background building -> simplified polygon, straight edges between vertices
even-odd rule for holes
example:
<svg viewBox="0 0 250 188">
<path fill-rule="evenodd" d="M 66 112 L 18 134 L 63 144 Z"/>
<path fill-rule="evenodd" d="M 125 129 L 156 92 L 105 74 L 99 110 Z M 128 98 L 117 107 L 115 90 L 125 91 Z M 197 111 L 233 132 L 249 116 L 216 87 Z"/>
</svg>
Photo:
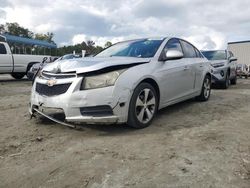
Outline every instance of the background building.
<svg viewBox="0 0 250 188">
<path fill-rule="evenodd" d="M 236 61 L 240 64 L 248 64 L 246 65 L 250 66 L 250 41 L 239 41 L 237 42 L 229 42 L 228 45 L 228 50 L 232 51 L 234 55 L 234 56 L 238 58 L 238 61 Z"/>
</svg>

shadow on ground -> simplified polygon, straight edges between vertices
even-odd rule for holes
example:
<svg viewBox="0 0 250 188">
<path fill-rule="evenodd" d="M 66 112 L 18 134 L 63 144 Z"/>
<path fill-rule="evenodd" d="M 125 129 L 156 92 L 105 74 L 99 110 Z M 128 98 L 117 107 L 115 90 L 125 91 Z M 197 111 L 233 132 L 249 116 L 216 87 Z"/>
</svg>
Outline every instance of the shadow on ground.
<svg viewBox="0 0 250 188">
<path fill-rule="evenodd" d="M 180 110 L 184 110 L 197 102 L 195 99 L 191 99 L 174 105 L 169 106 L 159 111 L 151 125 L 151 126 L 148 127 L 143 129 L 137 129 L 130 127 L 125 124 L 72 124 L 77 126 L 75 130 L 80 131 L 89 132 L 89 131 L 93 132 L 93 129 L 97 135 L 102 136 L 113 136 L 125 134 L 150 133 L 157 132 L 165 130 L 167 131 L 171 131 L 184 128 L 190 128 L 198 125 L 190 124 L 187 125 L 184 121 L 182 125 L 176 125 L 168 124 L 165 120 L 175 116 L 176 114 L 181 113 Z M 43 125 L 54 125 L 59 126 L 59 124 L 54 122 L 50 120 L 45 117 L 39 115 L 36 119 L 36 123 Z M 52 117 L 61 121 L 65 121 L 65 115 L 62 113 L 54 113 L 48 115 L 52 116 Z"/>
</svg>

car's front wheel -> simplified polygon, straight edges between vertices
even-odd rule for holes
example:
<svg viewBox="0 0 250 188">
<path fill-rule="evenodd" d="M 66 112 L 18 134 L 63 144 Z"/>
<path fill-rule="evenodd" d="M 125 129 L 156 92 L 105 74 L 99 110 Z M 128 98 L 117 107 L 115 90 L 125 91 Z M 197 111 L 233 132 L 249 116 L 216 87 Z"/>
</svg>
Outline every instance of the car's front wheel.
<svg viewBox="0 0 250 188">
<path fill-rule="evenodd" d="M 156 114 L 158 107 L 158 97 L 156 91 L 153 86 L 148 83 L 140 83 L 135 89 L 130 101 L 127 124 L 132 127 L 137 128 L 142 128 L 146 127 L 150 125 L 153 119 Z"/>
<path fill-rule="evenodd" d="M 232 85 L 236 85 L 237 83 L 237 75 L 235 73 L 235 77 L 233 79 L 232 78 L 230 82 Z"/>
<path fill-rule="evenodd" d="M 211 91 L 211 77 L 208 75 L 206 75 L 204 79 L 200 95 L 196 98 L 200 101 L 207 101 L 209 99 Z"/>
<path fill-rule="evenodd" d="M 26 75 L 23 73 L 11 73 L 11 76 L 16 79 L 21 79 Z"/>
<path fill-rule="evenodd" d="M 230 84 L 230 82 L 229 75 L 230 77 L 229 72 L 228 73 L 227 71 L 225 80 L 222 84 L 222 88 L 224 89 L 228 89 L 228 88 Z"/>
</svg>

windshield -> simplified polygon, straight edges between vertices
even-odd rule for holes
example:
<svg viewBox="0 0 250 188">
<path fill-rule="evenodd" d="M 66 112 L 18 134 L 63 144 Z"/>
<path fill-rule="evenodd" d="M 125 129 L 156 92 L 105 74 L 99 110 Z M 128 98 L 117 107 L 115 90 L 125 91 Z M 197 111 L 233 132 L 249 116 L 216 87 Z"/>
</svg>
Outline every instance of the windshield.
<svg viewBox="0 0 250 188">
<path fill-rule="evenodd" d="M 209 60 L 225 60 L 226 58 L 226 51 L 222 50 L 218 51 L 203 51 L 202 54 Z"/>
<path fill-rule="evenodd" d="M 157 51 L 163 40 L 155 40 L 145 39 L 143 40 L 131 41 L 118 43 L 106 49 L 100 53 L 95 56 L 98 57 L 110 57 L 114 56 L 133 57 L 146 58 L 153 57 Z"/>
</svg>

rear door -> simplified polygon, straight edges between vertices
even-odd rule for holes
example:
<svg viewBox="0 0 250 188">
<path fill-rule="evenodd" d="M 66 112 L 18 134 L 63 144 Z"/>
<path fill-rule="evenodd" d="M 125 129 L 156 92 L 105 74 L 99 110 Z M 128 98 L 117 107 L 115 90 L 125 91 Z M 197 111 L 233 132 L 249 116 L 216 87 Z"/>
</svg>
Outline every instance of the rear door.
<svg viewBox="0 0 250 188">
<path fill-rule="evenodd" d="M 184 55 L 186 63 L 189 68 L 189 80 L 190 82 L 188 83 L 189 89 L 187 94 L 193 93 L 197 88 L 196 87 L 202 82 L 201 78 L 202 76 L 203 64 L 200 60 L 200 59 L 202 56 L 201 54 L 197 53 L 197 51 L 199 52 L 194 46 L 186 41 L 182 40 L 181 39 L 181 43 L 184 53 Z"/>
<path fill-rule="evenodd" d="M 181 43 L 183 47 L 183 50 L 185 54 L 185 56 L 188 62 L 189 67 L 190 67 L 193 80 L 192 85 L 192 91 L 194 92 L 200 90 L 203 82 L 203 72 L 206 61 L 206 60 L 202 55 L 198 49 L 191 44 L 186 41 L 183 41 L 182 39 Z"/>
<path fill-rule="evenodd" d="M 160 66 L 158 70 L 158 74 L 160 78 L 160 84 L 162 89 L 162 93 L 161 100 L 162 100 L 164 104 L 170 103 L 173 101 L 180 99 L 185 96 L 191 93 L 192 93 L 194 84 L 194 75 L 189 58 L 181 58 L 183 59 L 173 60 L 168 60 L 164 62 L 159 62 Z M 168 50 L 177 50 L 183 53 L 182 47 L 180 42 L 179 39 L 173 38 L 167 42 L 167 43 L 163 50 L 165 54 Z"/>
<path fill-rule="evenodd" d="M 0 73 L 8 73 L 12 72 L 13 66 L 12 55 L 7 53 L 6 47 L 5 47 L 4 43 L 0 43 Z"/>
</svg>

